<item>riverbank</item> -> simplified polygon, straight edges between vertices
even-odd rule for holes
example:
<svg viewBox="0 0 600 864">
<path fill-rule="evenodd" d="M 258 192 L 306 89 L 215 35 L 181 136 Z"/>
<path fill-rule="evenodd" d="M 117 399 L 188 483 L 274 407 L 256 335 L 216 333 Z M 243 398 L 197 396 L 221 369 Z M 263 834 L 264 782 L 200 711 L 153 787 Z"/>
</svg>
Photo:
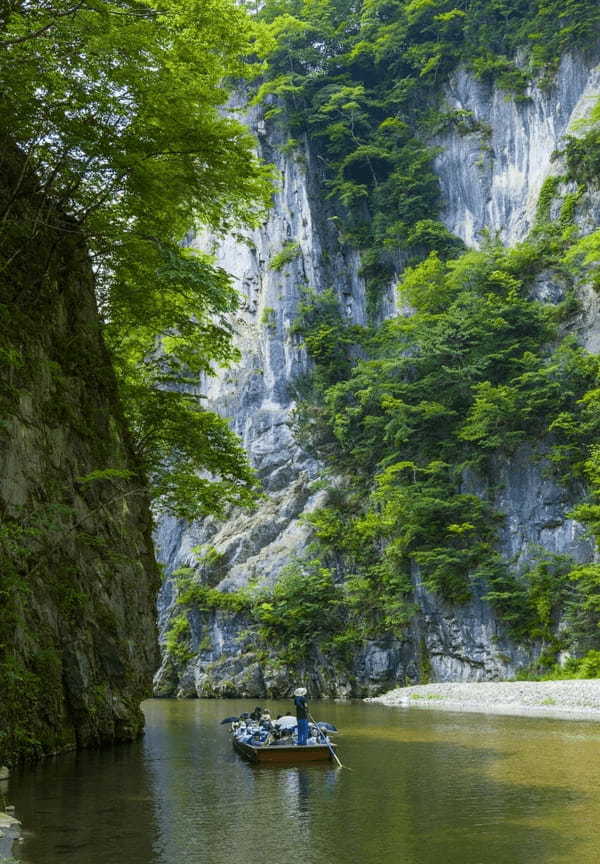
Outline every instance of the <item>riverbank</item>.
<svg viewBox="0 0 600 864">
<path fill-rule="evenodd" d="M 600 720 L 600 678 L 583 680 L 494 682 L 447 683 L 418 685 L 395 689 L 380 696 L 364 700 L 391 706 L 524 716 L 545 716 L 554 718 Z"/>
</svg>

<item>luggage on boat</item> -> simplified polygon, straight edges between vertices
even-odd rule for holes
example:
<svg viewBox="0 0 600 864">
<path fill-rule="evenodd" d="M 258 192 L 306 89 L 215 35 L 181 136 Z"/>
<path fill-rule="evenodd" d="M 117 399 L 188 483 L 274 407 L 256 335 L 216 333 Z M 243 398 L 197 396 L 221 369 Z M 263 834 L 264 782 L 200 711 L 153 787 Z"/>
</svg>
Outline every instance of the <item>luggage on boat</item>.
<svg viewBox="0 0 600 864">
<path fill-rule="evenodd" d="M 311 723 L 309 727 L 309 737 L 306 744 L 298 745 L 297 724 L 296 716 L 288 715 L 280 716 L 274 722 L 266 711 L 257 706 L 252 714 L 244 711 L 239 718 L 227 718 L 233 720 L 230 727 L 234 749 L 243 756 L 253 761 L 288 763 L 311 761 L 318 761 L 335 758 L 334 747 L 320 724 Z M 326 726 L 336 729 L 330 723 Z"/>
</svg>

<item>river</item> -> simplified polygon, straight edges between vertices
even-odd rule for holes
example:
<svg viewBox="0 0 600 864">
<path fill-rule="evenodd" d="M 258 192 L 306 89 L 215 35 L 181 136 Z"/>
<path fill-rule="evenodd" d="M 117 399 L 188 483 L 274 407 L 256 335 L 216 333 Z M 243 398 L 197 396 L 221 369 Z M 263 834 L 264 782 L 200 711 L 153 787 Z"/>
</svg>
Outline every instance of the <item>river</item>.
<svg viewBox="0 0 600 864">
<path fill-rule="evenodd" d="M 225 716 L 255 707 L 247 700 L 184 701 L 152 700 L 144 704 L 148 727 L 143 741 L 51 759 L 10 779 L 9 796 L 26 831 L 16 859 L 27 864 L 350 864 L 596 864 L 600 859 L 600 724 L 547 719 L 506 717 L 394 708 L 362 703 L 314 702 L 312 713 L 339 726 L 338 751 L 348 769 L 340 770 L 328 763 L 304 767 L 252 766 L 233 753 L 227 729 L 218 722 Z M 273 713 L 284 713 L 290 703 L 266 702 Z"/>
</svg>

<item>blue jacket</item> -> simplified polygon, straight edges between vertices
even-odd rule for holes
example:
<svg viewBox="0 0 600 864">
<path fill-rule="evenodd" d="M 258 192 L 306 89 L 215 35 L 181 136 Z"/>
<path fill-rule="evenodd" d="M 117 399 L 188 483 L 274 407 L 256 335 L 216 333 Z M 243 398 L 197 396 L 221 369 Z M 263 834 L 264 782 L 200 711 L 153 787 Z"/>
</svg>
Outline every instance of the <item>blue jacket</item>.
<svg viewBox="0 0 600 864">
<path fill-rule="evenodd" d="M 306 697 L 302 696 L 295 696 L 294 699 L 294 704 L 296 709 L 296 713 L 297 719 L 306 719 L 308 716 L 308 706 L 307 702 Z"/>
</svg>

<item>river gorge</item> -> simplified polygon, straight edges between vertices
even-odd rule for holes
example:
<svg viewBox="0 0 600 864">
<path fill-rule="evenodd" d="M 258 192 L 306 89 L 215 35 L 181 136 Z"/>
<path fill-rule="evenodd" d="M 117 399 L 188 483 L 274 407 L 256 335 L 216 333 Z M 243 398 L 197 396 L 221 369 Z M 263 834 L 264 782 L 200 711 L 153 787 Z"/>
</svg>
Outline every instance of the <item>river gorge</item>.
<svg viewBox="0 0 600 864">
<path fill-rule="evenodd" d="M 600 7 L 597 0 L 250 0 L 11 0 L 0 8 L 0 636 L 0 864 L 230 864 L 252 860 L 316 864 L 595 864 L 599 860 L 600 540 Z M 342 763 L 265 769 L 238 759 L 221 718 L 263 703 L 275 714 L 288 709 L 294 691 L 338 729 Z"/>
</svg>

